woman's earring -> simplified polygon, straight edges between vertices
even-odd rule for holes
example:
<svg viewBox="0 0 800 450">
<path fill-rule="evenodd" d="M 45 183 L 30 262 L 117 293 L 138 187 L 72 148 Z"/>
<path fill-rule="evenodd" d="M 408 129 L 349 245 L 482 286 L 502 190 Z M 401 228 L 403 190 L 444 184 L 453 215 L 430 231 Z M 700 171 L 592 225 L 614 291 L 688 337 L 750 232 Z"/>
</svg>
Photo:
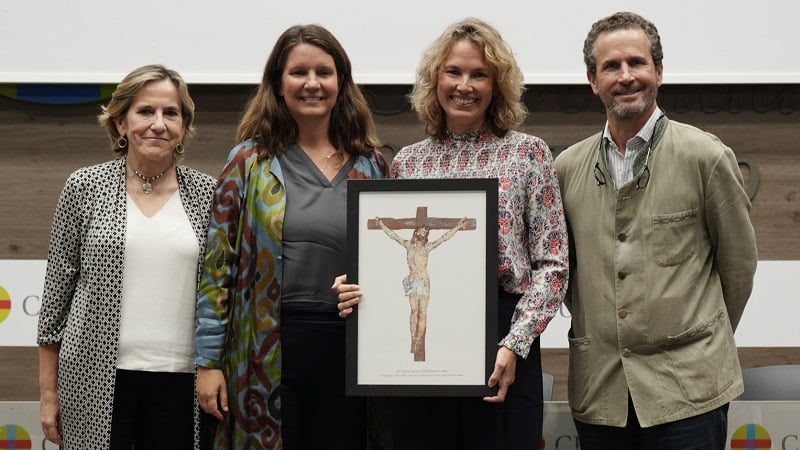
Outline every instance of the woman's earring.
<svg viewBox="0 0 800 450">
<path fill-rule="evenodd" d="M 178 143 L 175 149 L 176 152 L 181 155 L 184 153 L 185 149 L 184 145 L 181 140 L 181 142 Z"/>
<path fill-rule="evenodd" d="M 127 147 L 128 143 L 128 142 L 125 136 L 121 136 L 117 139 L 116 143 L 116 147 L 119 149 L 123 149 Z"/>
</svg>

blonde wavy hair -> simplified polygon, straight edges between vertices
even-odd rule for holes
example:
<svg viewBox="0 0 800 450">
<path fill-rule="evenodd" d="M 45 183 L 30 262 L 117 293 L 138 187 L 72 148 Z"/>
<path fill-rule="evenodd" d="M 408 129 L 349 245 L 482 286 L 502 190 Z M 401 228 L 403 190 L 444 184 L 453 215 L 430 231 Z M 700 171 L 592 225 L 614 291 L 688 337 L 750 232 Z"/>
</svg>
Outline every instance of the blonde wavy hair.
<svg viewBox="0 0 800 450">
<path fill-rule="evenodd" d="M 412 105 L 424 125 L 426 133 L 438 139 L 444 138 L 447 130 L 444 111 L 438 101 L 437 92 L 440 71 L 453 45 L 462 40 L 468 40 L 476 44 L 482 51 L 494 79 L 493 98 L 487 110 L 485 126 L 496 136 L 504 136 L 507 132 L 520 126 L 527 116 L 527 110 L 522 101 L 522 95 L 524 91 L 524 77 L 509 46 L 502 38 L 499 32 L 489 24 L 477 18 L 467 18 L 448 27 L 432 44 L 426 51 L 418 67 L 415 84 L 409 96 Z"/>
</svg>

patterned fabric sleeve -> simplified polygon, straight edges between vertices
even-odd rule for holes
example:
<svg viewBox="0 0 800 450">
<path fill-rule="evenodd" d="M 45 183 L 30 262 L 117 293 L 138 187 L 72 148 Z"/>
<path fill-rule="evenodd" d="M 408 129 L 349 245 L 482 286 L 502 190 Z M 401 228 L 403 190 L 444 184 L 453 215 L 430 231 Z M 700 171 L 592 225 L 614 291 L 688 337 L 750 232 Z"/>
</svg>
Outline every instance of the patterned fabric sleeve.
<svg viewBox="0 0 800 450">
<path fill-rule="evenodd" d="M 379 171 L 379 174 L 374 175 L 373 178 L 381 179 L 388 177 L 389 173 L 389 168 L 384 158 L 382 153 L 376 149 L 373 153 L 372 158 L 377 167 Z"/>
<path fill-rule="evenodd" d="M 50 345 L 61 341 L 79 276 L 80 252 L 83 229 L 82 185 L 79 172 L 75 172 L 68 179 L 58 201 L 51 230 L 42 306 L 39 318 L 37 341 L 38 345 Z"/>
<path fill-rule="evenodd" d="M 500 343 L 522 357 L 526 357 L 535 338 L 541 334 L 560 307 L 566 291 L 568 276 L 568 244 L 565 218 L 552 158 L 549 148 L 541 139 L 529 137 L 521 143 L 520 158 L 528 159 L 530 172 L 524 178 L 524 186 L 527 203 L 525 210 L 525 225 L 527 229 L 527 251 L 533 273 L 521 282 L 522 297 L 516 307 L 509 333 Z"/>
<path fill-rule="evenodd" d="M 230 287 L 234 286 L 237 273 L 236 241 L 238 234 L 240 214 L 244 196 L 244 185 L 247 174 L 247 163 L 253 156 L 252 147 L 244 143 L 234 148 L 230 153 L 214 194 L 210 220 L 205 258 L 197 299 L 196 348 L 195 365 L 211 368 L 221 369 L 222 351 L 224 345 L 228 319 L 229 307 L 232 302 Z"/>
<path fill-rule="evenodd" d="M 380 179 L 388 177 L 388 167 L 382 154 L 379 150 L 375 149 L 373 152 L 367 155 L 356 158 L 354 165 L 348 174 L 348 179 Z"/>
</svg>

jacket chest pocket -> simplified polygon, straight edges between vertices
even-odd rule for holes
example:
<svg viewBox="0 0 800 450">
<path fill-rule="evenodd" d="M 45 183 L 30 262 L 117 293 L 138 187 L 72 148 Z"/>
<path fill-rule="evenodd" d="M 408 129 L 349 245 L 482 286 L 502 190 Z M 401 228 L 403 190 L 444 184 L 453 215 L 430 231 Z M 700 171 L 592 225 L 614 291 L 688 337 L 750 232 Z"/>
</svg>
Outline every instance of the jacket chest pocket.
<svg viewBox="0 0 800 450">
<path fill-rule="evenodd" d="M 697 252 L 698 240 L 697 226 L 698 216 L 697 208 L 675 213 L 653 216 L 652 227 L 651 250 L 655 263 L 661 266 L 673 266 L 685 262 Z"/>
</svg>

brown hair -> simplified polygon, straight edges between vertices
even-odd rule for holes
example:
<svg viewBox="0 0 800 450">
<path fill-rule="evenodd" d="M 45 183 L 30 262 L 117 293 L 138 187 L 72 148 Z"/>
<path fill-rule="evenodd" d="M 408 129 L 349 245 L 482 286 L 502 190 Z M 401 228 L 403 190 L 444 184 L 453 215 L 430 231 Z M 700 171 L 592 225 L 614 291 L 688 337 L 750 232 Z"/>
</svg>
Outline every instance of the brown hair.
<svg viewBox="0 0 800 450">
<path fill-rule="evenodd" d="M 586 67 L 588 73 L 596 74 L 596 68 L 595 43 L 600 34 L 624 29 L 639 28 L 644 32 L 648 39 L 650 44 L 650 51 L 655 67 L 662 67 L 663 51 L 658 31 L 654 24 L 641 16 L 631 12 L 618 12 L 594 23 L 591 28 L 584 42 L 583 51 L 583 57 Z"/>
<path fill-rule="evenodd" d="M 339 92 L 332 113 L 328 136 L 333 146 L 349 153 L 366 154 L 381 146 L 368 104 L 361 91 L 353 80 L 350 60 L 338 40 L 326 29 L 318 25 L 294 25 L 282 33 L 273 48 L 266 63 L 261 83 L 247 105 L 238 127 L 236 138 L 239 142 L 256 137 L 259 141 L 261 157 L 277 155 L 297 139 L 298 128 L 283 99 L 280 95 L 283 72 L 291 49 L 300 44 L 309 44 L 318 47 L 331 56 L 334 61 L 339 83 Z"/>
</svg>

